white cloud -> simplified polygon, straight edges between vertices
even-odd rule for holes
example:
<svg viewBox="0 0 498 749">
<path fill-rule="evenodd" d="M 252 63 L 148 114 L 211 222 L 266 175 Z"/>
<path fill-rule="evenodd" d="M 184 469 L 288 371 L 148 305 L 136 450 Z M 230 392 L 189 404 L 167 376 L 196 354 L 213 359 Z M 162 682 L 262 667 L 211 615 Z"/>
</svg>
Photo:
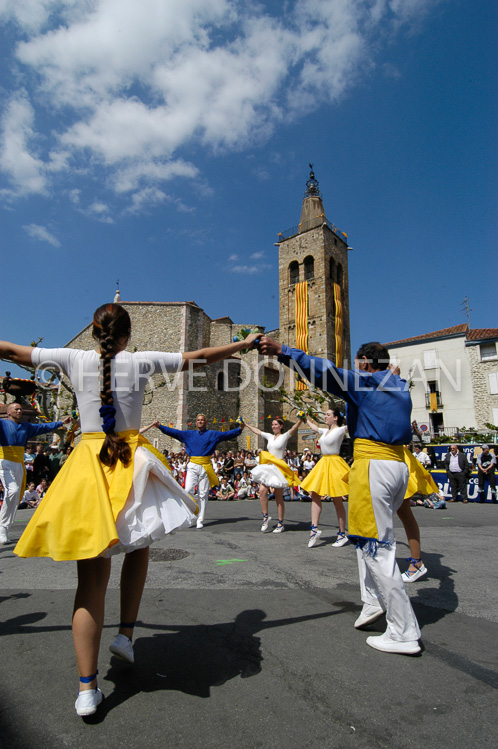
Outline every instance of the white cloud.
<svg viewBox="0 0 498 749">
<path fill-rule="evenodd" d="M 237 265 L 230 268 L 230 271 L 235 273 L 248 274 L 253 275 L 251 274 L 256 274 L 260 272 L 259 266 Z"/>
<path fill-rule="evenodd" d="M 53 246 L 57 248 L 61 246 L 61 242 L 50 232 L 43 226 L 35 224 L 24 225 L 23 228 L 29 236 L 35 239 L 46 242 Z"/>
<path fill-rule="evenodd" d="M 135 193 L 131 196 L 131 204 L 127 210 L 130 213 L 139 213 L 146 207 L 161 204 L 167 202 L 170 200 L 166 194 L 157 188 L 149 187 L 141 190 Z"/>
<path fill-rule="evenodd" d="M 9 101 L 5 110 L 1 123 L 0 146 L 0 167 L 15 186 L 15 192 L 20 195 L 24 195 L 32 193 L 46 194 L 45 164 L 34 152 L 30 152 L 30 147 L 35 139 L 34 126 L 34 110 L 27 98 L 26 92 L 21 92 Z"/>
<path fill-rule="evenodd" d="M 241 264 L 231 265 L 226 268 L 229 272 L 240 274 L 252 275 L 262 273 L 263 271 L 271 269 L 271 265 L 259 262 L 256 262 L 250 265 L 248 264 Z M 249 258 L 251 260 L 260 260 L 264 254 L 263 252 L 253 253 Z M 228 258 L 230 262 L 235 262 L 239 260 L 239 255 L 232 255 Z"/>
<path fill-rule="evenodd" d="M 141 161 L 134 161 L 130 164 L 125 164 L 117 169 L 112 179 L 114 188 L 117 193 L 125 193 L 137 189 L 140 184 L 144 182 L 149 183 L 156 183 L 160 181 L 167 181 L 178 177 L 195 179 L 198 175 L 198 171 L 196 167 L 180 159 L 175 161 L 163 162 L 155 161 L 150 159 Z"/>
<path fill-rule="evenodd" d="M 269 138 L 276 127 L 287 120 L 316 110 L 323 101 L 337 101 L 374 59 L 379 38 L 403 24 L 413 24 L 441 0 L 301 0 L 281 5 L 281 15 L 272 15 L 263 2 L 243 4 L 234 0 L 65 0 L 0 0 L 0 19 L 13 21 L 20 27 L 17 75 L 33 93 L 13 96 L 5 111 L 0 167 L 11 179 L 19 194 L 46 193 L 52 176 L 66 172 L 74 178 L 86 169 L 95 175 L 103 165 L 108 179 L 97 181 L 117 194 L 134 193 L 134 204 L 143 206 L 148 195 L 153 205 L 160 197 L 160 184 L 175 177 L 203 182 L 196 166 L 179 158 L 178 151 L 192 144 L 212 150 L 240 149 Z M 43 151 L 34 125 L 49 116 L 54 124 L 43 129 Z"/>
<path fill-rule="evenodd" d="M 112 215 L 111 217 L 110 213 L 110 209 L 108 205 L 99 201 L 96 201 L 88 207 L 88 213 L 103 223 L 113 223 Z"/>
<path fill-rule="evenodd" d="M 22 28 L 28 31 L 33 32 L 40 30 L 47 21 L 51 12 L 59 7 L 63 4 L 58 0 L 0 0 L 0 17 L 5 21 L 11 20 L 15 22 Z M 76 4 L 77 0 L 70 2 L 65 1 L 68 6 Z"/>
<path fill-rule="evenodd" d="M 81 194 L 81 190 L 75 188 L 69 191 L 69 198 L 72 203 L 76 205 L 80 204 Z"/>
</svg>

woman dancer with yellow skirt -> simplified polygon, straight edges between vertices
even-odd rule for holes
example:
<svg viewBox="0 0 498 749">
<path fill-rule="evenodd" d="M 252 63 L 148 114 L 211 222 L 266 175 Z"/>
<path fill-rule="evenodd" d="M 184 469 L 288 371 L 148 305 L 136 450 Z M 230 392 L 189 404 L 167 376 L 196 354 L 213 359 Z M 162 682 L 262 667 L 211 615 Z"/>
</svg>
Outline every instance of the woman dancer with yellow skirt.
<svg viewBox="0 0 498 749">
<path fill-rule="evenodd" d="M 15 548 L 15 553 L 22 557 L 38 556 L 77 561 L 78 581 L 73 614 L 73 636 L 80 681 L 79 693 L 75 705 L 77 715 L 86 716 L 95 713 L 103 695 L 97 686 L 97 662 L 104 617 L 104 606 L 112 553 L 125 552 L 121 578 L 121 621 L 118 635 L 110 646 L 111 652 L 130 663 L 135 660 L 131 641 L 147 573 L 149 544 L 181 526 L 191 522 L 198 510 L 196 504 L 174 479 L 165 458 L 139 433 L 143 396 L 148 377 L 159 372 L 180 372 L 195 364 L 190 360 L 201 359 L 208 363 L 216 362 L 254 343 L 255 336 L 230 345 L 177 354 L 150 351 L 131 353 L 125 350 L 130 338 L 131 324 L 127 311 L 119 304 L 105 304 L 94 313 L 93 334 L 99 350 L 43 349 L 0 342 L 0 356 L 22 365 L 57 366 L 70 378 L 77 398 L 81 422 L 82 439 L 57 476 Z"/>
<path fill-rule="evenodd" d="M 328 409 L 324 418 L 326 428 L 321 428 L 308 417 L 307 424 L 313 431 L 320 435 L 319 443 L 322 456 L 315 466 L 301 483 L 301 488 L 310 493 L 312 502 L 310 537 L 308 543 L 308 548 L 312 548 L 322 533 L 318 528 L 318 524 L 321 512 L 323 496 L 328 496 L 332 498 L 339 523 L 339 532 L 336 540 L 332 545 L 336 547 L 342 547 L 349 542 L 345 532 L 346 522 L 346 515 L 343 503 L 343 496 L 348 495 L 349 491 L 348 485 L 344 479 L 349 475 L 349 466 L 339 455 L 342 442 L 347 432 L 347 427 L 343 426 L 344 418 L 338 409 Z"/>
<path fill-rule="evenodd" d="M 278 524 L 272 532 L 278 534 L 284 531 L 284 520 L 285 506 L 283 496 L 283 489 L 288 486 L 292 487 L 300 485 L 297 475 L 287 464 L 283 459 L 288 441 L 302 423 L 300 418 L 286 433 L 282 432 L 284 421 L 279 417 L 272 420 L 271 426 L 272 434 L 263 432 L 255 427 L 250 426 L 244 419 L 244 424 L 255 434 L 264 438 L 267 443 L 267 450 L 260 453 L 259 458 L 259 464 L 251 471 L 252 479 L 260 484 L 259 495 L 263 517 L 261 531 L 266 533 L 271 518 L 268 513 L 268 495 L 269 487 L 273 487 L 277 506 Z"/>
</svg>

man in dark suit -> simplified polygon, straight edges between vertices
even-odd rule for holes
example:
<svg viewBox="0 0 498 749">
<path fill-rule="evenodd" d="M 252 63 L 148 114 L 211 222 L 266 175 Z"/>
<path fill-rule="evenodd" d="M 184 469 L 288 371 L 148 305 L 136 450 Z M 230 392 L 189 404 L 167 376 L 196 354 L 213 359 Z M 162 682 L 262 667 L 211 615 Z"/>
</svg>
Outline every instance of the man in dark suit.
<svg viewBox="0 0 498 749">
<path fill-rule="evenodd" d="M 463 503 L 468 503 L 467 488 L 467 483 L 471 470 L 466 455 L 462 452 L 460 452 L 457 445 L 453 444 L 445 457 L 444 461 L 445 467 L 449 480 L 452 498 L 449 502 L 454 502 L 458 501 L 458 495 L 460 492 Z"/>
</svg>

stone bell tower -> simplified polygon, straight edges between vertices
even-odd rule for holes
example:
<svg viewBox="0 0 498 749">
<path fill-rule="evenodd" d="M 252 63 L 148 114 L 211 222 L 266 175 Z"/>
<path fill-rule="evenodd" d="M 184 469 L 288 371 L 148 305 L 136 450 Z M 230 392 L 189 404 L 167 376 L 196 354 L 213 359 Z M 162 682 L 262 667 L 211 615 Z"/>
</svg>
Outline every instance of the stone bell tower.
<svg viewBox="0 0 498 749">
<path fill-rule="evenodd" d="M 344 359 L 350 364 L 350 335 L 348 269 L 348 250 L 347 235 L 327 219 L 318 183 L 310 163 L 310 174 L 303 200 L 299 225 L 279 234 L 279 281 L 280 341 L 290 346 L 302 349 L 313 355 L 329 359 L 342 368 Z"/>
</svg>

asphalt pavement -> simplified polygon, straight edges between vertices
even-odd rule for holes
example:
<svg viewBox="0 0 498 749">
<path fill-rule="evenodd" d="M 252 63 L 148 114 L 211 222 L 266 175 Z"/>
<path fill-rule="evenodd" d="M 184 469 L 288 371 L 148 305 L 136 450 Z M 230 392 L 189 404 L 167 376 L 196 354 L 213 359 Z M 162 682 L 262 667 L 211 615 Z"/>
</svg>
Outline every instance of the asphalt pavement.
<svg viewBox="0 0 498 749">
<path fill-rule="evenodd" d="M 310 503 L 286 503 L 287 525 L 284 534 L 260 533 L 259 501 L 210 502 L 205 528 L 180 531 L 151 548 L 151 563 L 134 641 L 136 662 L 131 668 L 107 651 L 119 621 L 119 557 L 113 560 L 99 666 L 99 684 L 106 698 L 95 716 L 82 720 L 73 711 L 78 682 L 70 626 L 77 565 L 41 559 L 18 560 L 9 546 L 0 547 L 0 745 L 6 749 L 121 748 L 215 749 L 253 748 L 292 749 L 321 746 L 342 749 L 413 748 L 456 749 L 474 744 L 496 747 L 496 702 L 498 682 L 497 505 L 449 504 L 447 510 L 414 509 L 422 531 L 423 560 L 430 574 L 407 587 L 422 630 L 423 653 L 416 657 L 379 653 L 365 644 L 369 632 L 355 630 L 353 624 L 361 608 L 354 547 L 332 548 L 338 528 L 333 505 L 324 503 L 319 544 L 308 550 Z M 408 549 L 402 528 L 398 527 L 397 559 L 404 571 Z M 19 511 L 11 537 L 18 538 L 33 511 Z M 384 631 L 384 617 L 369 628 L 371 633 Z"/>
</svg>

